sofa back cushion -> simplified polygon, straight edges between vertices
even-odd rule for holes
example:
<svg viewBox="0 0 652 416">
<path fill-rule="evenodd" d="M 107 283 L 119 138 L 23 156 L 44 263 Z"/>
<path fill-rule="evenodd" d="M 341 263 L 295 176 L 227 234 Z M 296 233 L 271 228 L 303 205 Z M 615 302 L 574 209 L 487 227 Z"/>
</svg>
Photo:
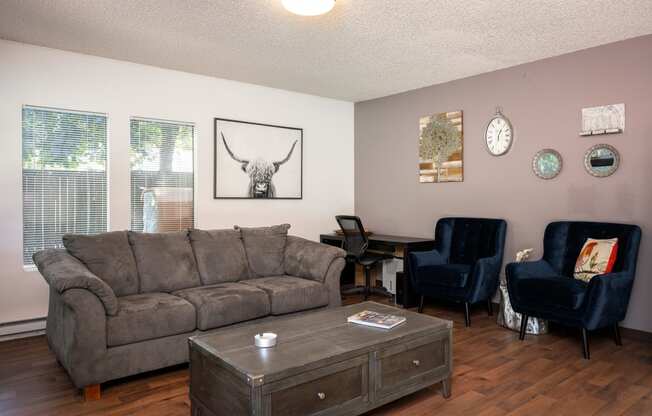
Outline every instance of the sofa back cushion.
<svg viewBox="0 0 652 416">
<path fill-rule="evenodd" d="M 163 292 L 169 292 L 201 285 L 200 279 L 191 245 L 189 240 L 187 231 L 164 233 L 142 233 L 130 231 L 128 235 L 134 254 L 140 280 L 140 293 Z"/>
<path fill-rule="evenodd" d="M 233 282 L 249 278 L 249 268 L 240 230 L 206 230 L 192 229 L 189 234 L 202 284 L 207 285 L 229 282 Z"/>
<path fill-rule="evenodd" d="M 268 227 L 246 228 L 235 226 L 235 230 L 240 230 L 242 237 L 249 267 L 252 277 L 262 277 L 278 275 L 283 275 L 284 271 L 284 256 L 288 230 L 291 226 L 288 224 L 284 224 Z"/>
<path fill-rule="evenodd" d="M 137 266 L 129 243 L 126 230 L 93 235 L 65 234 L 62 239 L 65 247 L 71 255 L 79 260 L 95 275 L 104 281 L 112 289 L 116 296 L 123 296 L 139 293 L 139 283 Z"/>
</svg>

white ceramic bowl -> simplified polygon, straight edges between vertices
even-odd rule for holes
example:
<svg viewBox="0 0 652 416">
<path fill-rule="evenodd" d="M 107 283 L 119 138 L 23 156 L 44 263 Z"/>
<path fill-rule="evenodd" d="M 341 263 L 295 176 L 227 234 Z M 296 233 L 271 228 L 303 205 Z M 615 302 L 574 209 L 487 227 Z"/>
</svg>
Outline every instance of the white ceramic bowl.
<svg viewBox="0 0 652 416">
<path fill-rule="evenodd" d="M 255 345 L 260 348 L 267 348 L 275 346 L 277 343 L 277 334 L 269 332 L 259 333 L 254 336 Z"/>
</svg>

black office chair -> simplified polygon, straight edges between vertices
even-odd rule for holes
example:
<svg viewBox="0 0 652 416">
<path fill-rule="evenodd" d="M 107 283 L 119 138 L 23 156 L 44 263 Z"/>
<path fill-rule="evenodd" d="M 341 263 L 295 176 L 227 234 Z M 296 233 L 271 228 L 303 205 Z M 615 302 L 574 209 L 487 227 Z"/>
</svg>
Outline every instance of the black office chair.
<svg viewBox="0 0 652 416">
<path fill-rule="evenodd" d="M 370 293 L 391 297 L 393 295 L 382 287 L 372 287 L 371 282 L 371 268 L 383 260 L 393 258 L 393 256 L 388 254 L 369 252 L 368 250 L 369 240 L 359 217 L 346 215 L 337 215 L 336 219 L 344 235 L 344 248 L 347 252 L 347 259 L 361 265 L 364 269 L 365 282 L 365 286 L 355 286 L 349 289 L 344 288 L 342 294 L 363 293 L 366 301 Z"/>
</svg>

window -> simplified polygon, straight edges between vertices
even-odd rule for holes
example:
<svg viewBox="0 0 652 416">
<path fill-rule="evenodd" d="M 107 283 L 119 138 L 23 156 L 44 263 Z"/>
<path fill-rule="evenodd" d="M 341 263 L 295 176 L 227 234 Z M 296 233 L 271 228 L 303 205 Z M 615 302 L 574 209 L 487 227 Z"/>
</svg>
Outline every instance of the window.
<svg viewBox="0 0 652 416">
<path fill-rule="evenodd" d="M 194 223 L 193 154 L 193 144 L 194 128 L 192 124 L 133 118 L 130 125 L 131 147 L 131 229 L 135 231 L 148 232 L 156 232 L 177 231 L 192 227 Z"/>
<path fill-rule="evenodd" d="M 22 113 L 23 220 L 23 261 L 25 265 L 33 265 L 32 254 L 42 249 L 62 247 L 62 235 L 66 233 L 92 234 L 107 231 L 107 117 L 102 114 L 77 112 L 25 106 Z"/>
</svg>

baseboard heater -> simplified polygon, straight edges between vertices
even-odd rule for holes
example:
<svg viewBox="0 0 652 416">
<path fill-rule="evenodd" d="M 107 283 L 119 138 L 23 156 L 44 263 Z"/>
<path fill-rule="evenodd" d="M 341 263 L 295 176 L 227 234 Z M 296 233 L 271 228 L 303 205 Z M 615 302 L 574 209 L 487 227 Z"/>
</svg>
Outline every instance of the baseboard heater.
<svg viewBox="0 0 652 416">
<path fill-rule="evenodd" d="M 0 324 L 0 341 L 4 340 L 37 335 L 44 332 L 46 325 L 46 320 L 45 316 L 40 318 L 35 318 L 26 320 L 4 323 Z"/>
</svg>

